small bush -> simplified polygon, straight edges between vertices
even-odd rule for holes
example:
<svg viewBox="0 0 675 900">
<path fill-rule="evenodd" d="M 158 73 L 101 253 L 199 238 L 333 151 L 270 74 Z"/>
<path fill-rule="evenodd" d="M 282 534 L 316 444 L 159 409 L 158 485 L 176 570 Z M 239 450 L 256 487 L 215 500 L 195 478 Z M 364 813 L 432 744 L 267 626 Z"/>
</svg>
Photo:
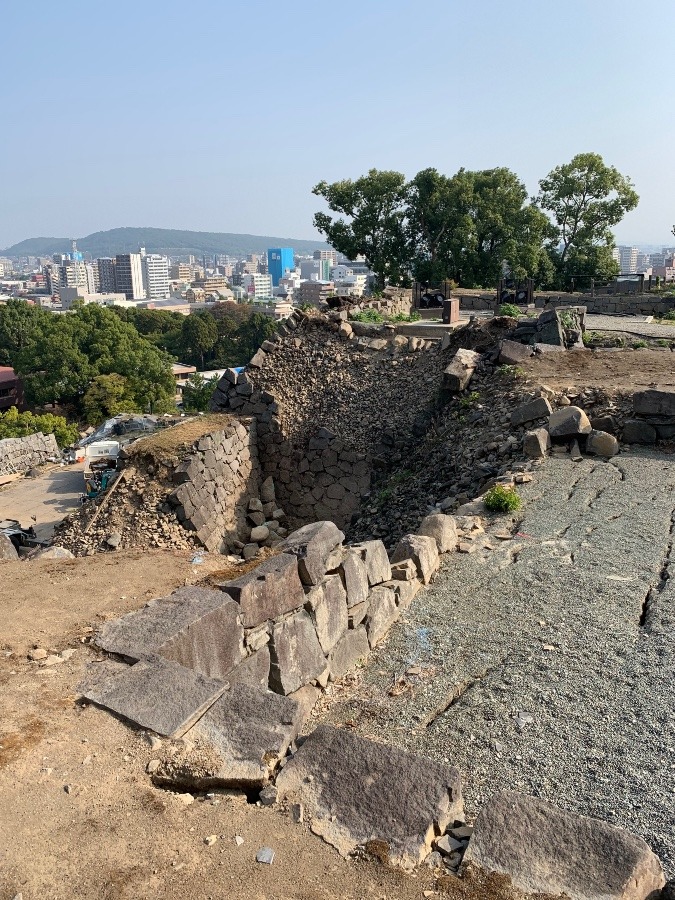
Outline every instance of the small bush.
<svg viewBox="0 0 675 900">
<path fill-rule="evenodd" d="M 506 303 L 500 305 L 499 310 L 499 314 L 503 316 L 518 317 L 522 314 L 519 307 L 513 304 Z"/>
<path fill-rule="evenodd" d="M 354 321 L 375 324 L 380 324 L 385 321 L 384 316 L 377 310 L 371 309 L 367 309 L 350 315 L 350 318 Z"/>
<path fill-rule="evenodd" d="M 522 505 L 522 501 L 515 489 L 499 484 L 497 484 L 486 493 L 483 499 L 485 507 L 491 512 L 505 513 L 514 511 L 520 509 Z"/>
<path fill-rule="evenodd" d="M 630 345 L 634 349 L 640 349 L 648 347 L 648 343 L 646 341 L 642 340 L 636 340 Z"/>
<path fill-rule="evenodd" d="M 662 317 L 663 320 L 675 320 L 675 309 L 671 309 L 666 312 Z"/>
</svg>

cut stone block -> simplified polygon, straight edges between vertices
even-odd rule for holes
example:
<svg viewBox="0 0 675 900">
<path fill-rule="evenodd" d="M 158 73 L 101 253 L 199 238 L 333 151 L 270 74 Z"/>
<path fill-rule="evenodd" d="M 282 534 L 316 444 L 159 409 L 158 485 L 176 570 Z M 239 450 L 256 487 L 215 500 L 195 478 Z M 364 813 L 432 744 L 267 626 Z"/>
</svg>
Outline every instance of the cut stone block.
<svg viewBox="0 0 675 900">
<path fill-rule="evenodd" d="M 346 548 L 339 570 L 346 588 L 347 600 L 348 607 L 352 607 L 367 601 L 369 584 L 367 568 L 359 553 Z"/>
<path fill-rule="evenodd" d="M 434 837 L 452 821 L 463 818 L 460 775 L 457 769 L 426 758 L 362 738 L 343 729 L 322 725 L 309 735 L 278 776 L 276 784 L 280 798 L 302 803 L 311 820 L 311 829 L 346 857 L 359 845 L 372 840 L 383 841 L 389 846 L 389 863 L 411 870 L 429 854 Z"/>
<path fill-rule="evenodd" d="M 284 554 L 291 554 L 297 557 L 298 570 L 303 584 L 308 585 L 316 585 L 321 581 L 328 570 L 328 562 L 334 563 L 331 559 L 333 552 L 344 541 L 344 535 L 332 521 L 322 521 L 307 525 L 290 534 L 281 544 L 279 548 Z"/>
<path fill-rule="evenodd" d="M 570 437 L 582 434 L 588 434 L 592 430 L 590 422 L 585 412 L 580 408 L 576 406 L 568 406 L 554 410 L 549 417 L 548 428 L 551 438 L 563 438 Z"/>
<path fill-rule="evenodd" d="M 646 415 L 675 416 L 675 390 L 664 386 L 658 387 L 636 392 L 633 396 L 633 406 L 635 414 L 642 416 Z"/>
<path fill-rule="evenodd" d="M 17 561 L 19 557 L 18 553 L 12 542 L 8 536 L 4 534 L 0 534 L 0 561 Z"/>
<path fill-rule="evenodd" d="M 354 629 L 363 622 L 367 614 L 369 606 L 368 600 L 349 608 L 348 613 L 348 626 L 350 629 Z"/>
<path fill-rule="evenodd" d="M 270 646 L 271 659 L 270 686 L 274 691 L 283 694 L 290 694 L 319 676 L 326 667 L 326 659 L 323 653 L 309 615 L 303 610 L 284 621 L 273 625 Z"/>
<path fill-rule="evenodd" d="M 416 595 L 422 587 L 421 582 L 416 579 L 413 581 L 394 581 L 385 585 L 391 587 L 394 591 L 397 605 L 400 612 L 408 608 Z"/>
<path fill-rule="evenodd" d="M 103 680 L 83 693 L 85 698 L 161 735 L 177 738 L 182 736 L 227 689 L 227 685 L 224 681 L 208 678 L 169 660 L 156 657 L 148 661 L 140 661 L 119 674 Z"/>
<path fill-rule="evenodd" d="M 306 596 L 306 607 L 310 613 L 324 654 L 329 652 L 348 627 L 348 612 L 346 598 L 346 593 L 339 575 L 329 575 L 318 585 L 312 587 Z"/>
<path fill-rule="evenodd" d="M 329 654 L 328 660 L 330 680 L 335 680 L 341 677 L 361 659 L 367 657 L 370 647 L 365 627 L 357 627 L 344 634 Z"/>
<path fill-rule="evenodd" d="M 619 451 L 619 442 L 614 436 L 606 432 L 596 430 L 592 430 L 588 436 L 585 448 L 586 452 L 607 458 L 615 456 Z"/>
<path fill-rule="evenodd" d="M 532 356 L 532 346 L 513 341 L 507 340 L 502 340 L 498 361 L 500 365 L 516 365 L 528 359 Z"/>
<path fill-rule="evenodd" d="M 434 539 L 439 553 L 445 553 L 455 550 L 458 542 L 456 526 L 454 518 L 449 515 L 439 513 L 426 516 L 422 521 L 418 533 L 423 536 L 429 537 Z"/>
<path fill-rule="evenodd" d="M 229 672 L 226 679 L 229 684 L 241 683 L 256 686 L 262 689 L 267 689 L 270 671 L 270 654 L 268 646 L 265 646 L 253 653 Z"/>
<path fill-rule="evenodd" d="M 378 585 L 372 589 L 369 595 L 369 607 L 365 625 L 369 643 L 372 648 L 384 637 L 399 614 L 394 591 L 383 585 Z"/>
<path fill-rule="evenodd" d="M 298 573 L 297 559 L 291 554 L 279 554 L 268 559 L 242 577 L 217 585 L 239 604 L 244 628 L 254 627 L 303 605 L 305 597 Z"/>
<path fill-rule="evenodd" d="M 650 424 L 643 420 L 637 419 L 632 419 L 625 422 L 622 435 L 622 439 L 625 443 L 634 444 L 655 444 L 657 437 L 657 433 L 655 428 Z"/>
<path fill-rule="evenodd" d="M 389 560 L 386 549 L 382 541 L 378 540 L 372 540 L 353 545 L 351 549 L 359 555 L 365 564 L 367 572 L 368 582 L 371 587 L 382 583 L 391 579 L 391 569 Z"/>
<path fill-rule="evenodd" d="M 512 427 L 516 427 L 522 424 L 535 420 L 535 419 L 548 417 L 552 411 L 551 405 L 547 399 L 543 397 L 539 397 L 520 405 L 513 410 L 511 414 L 511 423 Z"/>
<path fill-rule="evenodd" d="M 254 789 L 262 788 L 304 724 L 304 714 L 296 700 L 240 683 L 232 686 L 208 711 L 187 735 L 189 745 L 177 753 L 166 756 L 153 776 L 154 783 L 204 790 L 214 787 Z"/>
<path fill-rule="evenodd" d="M 417 579 L 417 567 L 415 563 L 412 559 L 405 559 L 391 565 L 392 576 L 392 581 L 412 581 Z"/>
<path fill-rule="evenodd" d="M 548 802 L 529 796 L 507 791 L 491 798 L 481 808 L 462 865 L 471 864 L 486 872 L 495 872 L 509 875 L 514 885 L 525 893 L 539 893 L 556 896 L 564 894 L 577 900 L 644 900 L 664 885 L 665 880 L 659 860 L 642 839 L 603 821 L 569 813 Z"/>
<path fill-rule="evenodd" d="M 407 559 L 412 559 L 416 564 L 419 576 L 424 584 L 428 584 L 440 565 L 437 546 L 434 538 L 420 535 L 408 534 L 399 541 L 392 555 L 392 564 Z"/>
<path fill-rule="evenodd" d="M 550 435 L 547 428 L 542 427 L 526 432 L 523 439 L 523 450 L 526 455 L 531 458 L 541 458 L 546 457 L 547 453 L 551 446 Z"/>
<path fill-rule="evenodd" d="M 104 650 L 138 661 L 158 654 L 211 677 L 222 677 L 243 658 L 243 632 L 237 604 L 218 591 L 194 587 L 182 587 L 167 597 L 104 625 L 94 642 Z"/>
<path fill-rule="evenodd" d="M 471 350 L 460 348 L 456 353 L 454 357 L 443 373 L 443 389 L 457 393 L 460 392 L 466 388 L 481 358 L 481 354 Z"/>
</svg>

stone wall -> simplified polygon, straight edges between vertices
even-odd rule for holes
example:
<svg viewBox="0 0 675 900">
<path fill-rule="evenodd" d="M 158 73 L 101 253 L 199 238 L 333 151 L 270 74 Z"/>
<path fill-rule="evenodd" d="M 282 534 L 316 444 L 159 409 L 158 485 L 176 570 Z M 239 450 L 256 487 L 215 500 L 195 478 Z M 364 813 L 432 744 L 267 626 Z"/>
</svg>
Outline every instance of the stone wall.
<svg viewBox="0 0 675 900">
<path fill-rule="evenodd" d="M 59 447 L 53 434 L 45 434 L 38 433 L 18 438 L 9 438 L 0 440 L 0 475 L 19 473 L 24 473 L 33 467 L 41 464 L 54 457 L 60 458 Z"/>
<path fill-rule="evenodd" d="M 294 525 L 318 519 L 329 519 L 344 528 L 370 491 L 372 469 L 400 461 L 425 431 L 439 395 L 445 358 L 453 352 L 440 349 L 439 343 L 397 334 L 394 326 L 344 322 L 339 312 L 330 317 L 308 317 L 298 311 L 280 327 L 276 340 L 265 342 L 244 372 L 226 371 L 212 398 L 212 410 L 256 417 L 261 468 L 264 475 L 274 479 L 278 497 Z"/>
<path fill-rule="evenodd" d="M 603 295 L 594 297 L 584 294 L 547 294 L 535 295 L 535 307 L 542 308 L 548 304 L 555 307 L 560 306 L 572 306 L 583 304 L 591 314 L 630 315 L 654 315 L 660 317 L 675 307 L 675 298 L 664 298 L 660 299 L 658 295 L 650 293 L 629 296 L 611 295 Z"/>
</svg>

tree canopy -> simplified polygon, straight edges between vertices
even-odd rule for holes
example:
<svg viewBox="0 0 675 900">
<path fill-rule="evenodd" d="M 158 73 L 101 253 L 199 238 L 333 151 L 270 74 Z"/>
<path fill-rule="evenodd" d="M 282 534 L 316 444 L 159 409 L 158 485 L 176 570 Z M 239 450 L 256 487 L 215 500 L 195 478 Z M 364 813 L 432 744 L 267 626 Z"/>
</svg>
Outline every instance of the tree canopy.
<svg viewBox="0 0 675 900">
<path fill-rule="evenodd" d="M 425 284 L 438 284 L 447 277 L 466 287 L 493 287 L 503 273 L 518 279 L 532 277 L 540 288 L 562 283 L 571 270 L 603 275 L 611 272 L 614 239 L 610 229 L 639 201 L 631 182 L 596 154 L 580 154 L 567 164 L 558 167 L 540 182 L 539 198 L 529 198 L 525 184 L 510 170 L 502 167 L 479 171 L 461 170 L 449 177 L 430 167 L 416 174 L 408 183 L 400 172 L 371 170 L 359 179 L 317 184 L 312 192 L 325 199 L 331 211 L 341 214 L 337 219 L 322 211 L 315 214 L 314 223 L 335 249 L 352 259 L 361 253 L 375 273 L 377 285 L 406 283 L 411 277 Z"/>
</svg>

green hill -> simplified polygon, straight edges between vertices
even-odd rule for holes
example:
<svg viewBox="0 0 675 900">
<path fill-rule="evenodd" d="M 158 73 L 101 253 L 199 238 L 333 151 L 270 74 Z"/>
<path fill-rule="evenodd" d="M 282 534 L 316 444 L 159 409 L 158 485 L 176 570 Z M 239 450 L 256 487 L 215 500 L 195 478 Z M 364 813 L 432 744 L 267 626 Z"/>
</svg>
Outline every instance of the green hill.
<svg viewBox="0 0 675 900">
<path fill-rule="evenodd" d="M 183 230 L 126 227 L 97 232 L 76 240 L 79 251 L 91 253 L 93 257 L 110 256 L 120 253 L 137 251 L 141 245 L 148 251 L 173 255 L 194 254 L 198 256 L 218 253 L 238 256 L 250 253 L 261 253 L 272 247 L 291 247 L 301 254 L 310 254 L 317 249 L 325 249 L 328 245 L 323 242 L 290 238 L 230 233 L 199 232 Z M 5 249 L 2 253 L 9 256 L 47 256 L 52 254 L 69 252 L 72 239 L 39 237 L 27 239 Z"/>
</svg>

